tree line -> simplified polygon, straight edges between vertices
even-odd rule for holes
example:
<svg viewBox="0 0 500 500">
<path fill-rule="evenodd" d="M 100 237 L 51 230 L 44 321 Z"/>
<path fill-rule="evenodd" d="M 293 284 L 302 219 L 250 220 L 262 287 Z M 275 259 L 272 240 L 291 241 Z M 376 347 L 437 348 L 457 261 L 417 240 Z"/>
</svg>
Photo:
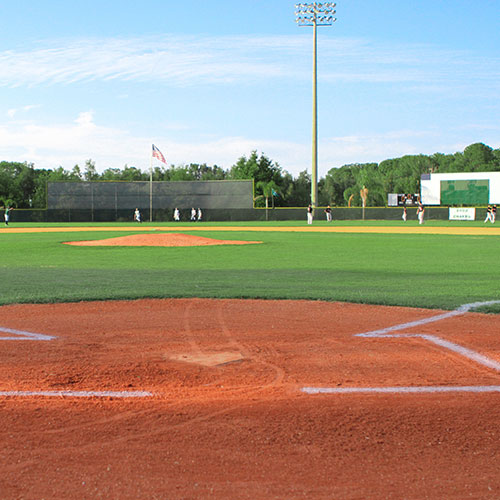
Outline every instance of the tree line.
<svg viewBox="0 0 500 500">
<path fill-rule="evenodd" d="M 420 177 L 425 173 L 500 171 L 500 149 L 494 149 L 482 143 L 475 143 L 466 147 L 464 151 L 452 154 L 408 155 L 375 163 L 348 164 L 338 168 L 332 168 L 318 183 L 318 201 L 320 206 L 361 206 L 360 190 L 364 188 L 368 190 L 367 206 L 386 206 L 388 193 L 418 193 L 420 189 Z M 295 177 L 265 155 L 253 150 L 249 156 L 243 156 L 232 166 L 226 170 L 216 165 L 196 164 L 154 167 L 152 174 L 153 181 L 237 180 L 255 179 L 255 205 L 273 207 L 302 207 L 310 204 L 311 176 L 305 169 Z M 82 168 L 77 164 L 70 171 L 60 167 L 52 169 L 38 169 L 30 163 L 0 161 L 0 206 L 12 206 L 18 208 L 46 208 L 47 182 L 68 181 L 148 181 L 151 173 L 126 164 L 123 169 L 109 168 L 99 173 L 93 160 L 87 160 Z"/>
</svg>

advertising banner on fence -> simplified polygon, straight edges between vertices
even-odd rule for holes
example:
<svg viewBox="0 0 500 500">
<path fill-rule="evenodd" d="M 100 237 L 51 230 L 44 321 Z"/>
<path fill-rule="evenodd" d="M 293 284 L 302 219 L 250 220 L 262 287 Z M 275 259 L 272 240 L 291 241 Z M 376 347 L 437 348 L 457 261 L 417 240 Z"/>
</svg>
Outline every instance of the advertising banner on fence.
<svg viewBox="0 0 500 500">
<path fill-rule="evenodd" d="M 471 207 L 449 207 L 449 220 L 475 220 L 475 208 Z"/>
</svg>

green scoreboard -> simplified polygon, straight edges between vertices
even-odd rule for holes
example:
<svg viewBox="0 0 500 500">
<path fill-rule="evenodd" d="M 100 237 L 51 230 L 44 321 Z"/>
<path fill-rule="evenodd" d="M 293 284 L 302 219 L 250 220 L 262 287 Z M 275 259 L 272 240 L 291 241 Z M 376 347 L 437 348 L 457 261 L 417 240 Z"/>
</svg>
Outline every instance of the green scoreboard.
<svg viewBox="0 0 500 500">
<path fill-rule="evenodd" d="M 485 179 L 480 180 L 441 180 L 440 185 L 440 200 L 442 205 L 484 205 L 489 203 L 489 180 Z"/>
</svg>

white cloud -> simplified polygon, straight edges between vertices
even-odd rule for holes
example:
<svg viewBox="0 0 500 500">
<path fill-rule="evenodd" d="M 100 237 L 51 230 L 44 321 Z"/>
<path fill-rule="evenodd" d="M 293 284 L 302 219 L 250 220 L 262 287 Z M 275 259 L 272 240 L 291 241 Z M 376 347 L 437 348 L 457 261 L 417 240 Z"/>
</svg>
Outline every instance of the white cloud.
<svg viewBox="0 0 500 500">
<path fill-rule="evenodd" d="M 14 116 L 20 112 L 26 113 L 27 112 L 33 109 L 40 107 L 40 105 L 26 105 L 20 108 L 12 108 L 7 111 L 7 116 L 10 118 L 14 118 Z"/>
<path fill-rule="evenodd" d="M 155 143 L 165 155 L 168 164 L 206 163 L 218 165 L 228 170 L 242 155 L 248 155 L 253 149 L 262 152 L 291 172 L 295 169 L 299 171 L 307 167 L 306 159 L 310 157 L 307 146 L 286 142 L 238 137 L 213 137 L 192 142 L 175 141 L 167 137 L 155 137 L 153 141 L 149 138 L 139 136 L 122 129 L 103 126 L 95 122 L 93 111 L 82 111 L 71 122 L 52 125 L 43 125 L 36 122 L 21 122 L 0 126 L 0 148 L 4 160 L 33 162 L 36 168 L 56 168 L 60 166 L 70 170 L 76 163 L 82 166 L 89 157 L 95 161 L 99 171 L 109 168 L 123 168 L 125 164 L 132 165 L 144 170 L 149 168 L 150 161 L 151 141 Z"/>
<path fill-rule="evenodd" d="M 86 159 L 99 157 L 107 161 L 113 162 L 113 166 L 123 167 L 122 160 L 134 156 L 139 141 L 132 137 L 125 131 L 96 125 L 93 121 L 93 114 L 90 110 L 79 114 L 77 118 L 71 123 L 64 123 L 53 125 L 41 125 L 35 122 L 10 124 L 0 127 L 0 148 L 5 159 L 33 162 L 37 168 L 55 168 L 59 166 L 70 168 L 76 163 L 83 164 Z"/>
<path fill-rule="evenodd" d="M 94 126 L 93 121 L 93 115 L 94 115 L 93 111 L 88 111 L 84 112 L 81 112 L 76 119 L 74 122 L 83 127 L 90 127 Z"/>
<path fill-rule="evenodd" d="M 22 111 L 24 111 L 26 112 L 36 108 L 40 107 L 40 105 L 36 105 L 30 104 L 32 105 L 26 105 L 22 107 Z"/>
<path fill-rule="evenodd" d="M 243 37 L 162 36 L 127 39 L 78 39 L 42 42 L 36 49 L 0 51 L 0 86 L 19 87 L 52 86 L 79 83 L 83 89 L 88 81 L 114 82 L 123 81 L 158 82 L 165 86 L 175 86 L 267 82 L 276 80 L 310 82 L 311 33 L 297 36 Z M 408 94 L 417 90 L 438 95 L 438 99 L 447 100 L 452 87 L 457 94 L 469 95 L 464 89 L 473 87 L 474 95 L 487 96 L 494 107 L 500 87 L 500 58 L 483 59 L 465 51 L 444 50 L 434 46 L 410 44 L 389 46 L 369 41 L 322 36 L 320 47 L 320 82 L 353 83 L 376 85 L 395 84 L 387 87 L 391 91 L 404 89 Z M 93 110 L 85 110 L 61 123 L 49 125 L 54 119 L 47 115 L 44 121 L 19 121 L 19 117 L 38 106 L 31 104 L 21 107 L 8 109 L 5 114 L 12 120 L 0 127 L 0 150 L 4 159 L 34 162 L 38 168 L 71 167 L 76 163 L 82 165 L 88 157 L 95 160 L 100 170 L 109 167 L 122 168 L 125 163 L 148 169 L 151 139 L 132 131 L 132 127 L 141 128 L 140 122 L 128 129 L 100 125 Z M 263 152 L 293 174 L 311 167 L 311 144 L 306 138 L 303 142 L 273 140 L 259 129 L 260 137 L 241 137 L 238 129 L 231 138 L 219 134 L 209 138 L 176 140 L 168 132 L 197 128 L 186 117 L 187 125 L 176 123 L 186 119 L 178 114 L 170 124 L 160 123 L 165 136 L 153 138 L 172 164 L 206 162 L 228 168 L 242 155 L 255 150 Z M 461 132 L 457 127 L 453 136 L 444 131 L 400 131 L 322 138 L 319 145 L 320 175 L 324 175 L 330 168 L 353 162 L 372 162 L 407 154 L 453 152 L 472 142 L 472 126 L 465 123 Z M 121 101 L 137 99 L 133 90 L 120 88 L 116 95 Z M 498 130 L 486 123 L 496 123 L 495 119 L 488 118 L 485 125 L 477 125 L 498 139 Z M 261 106 L 272 106 L 263 96 Z M 95 104 L 102 116 L 105 107 Z M 385 130 L 392 125 L 383 124 Z"/>
<path fill-rule="evenodd" d="M 99 171 L 109 168 L 123 168 L 126 163 L 145 171 L 149 168 L 152 141 L 165 155 L 168 164 L 206 163 L 210 165 L 216 164 L 227 170 L 243 155 L 249 155 L 252 150 L 263 153 L 295 176 L 303 170 L 310 171 L 311 159 L 311 145 L 309 141 L 297 142 L 235 136 L 231 137 L 212 137 L 191 142 L 175 141 L 168 137 L 161 136 L 150 138 L 133 135 L 126 130 L 101 125 L 95 121 L 93 111 L 82 111 L 71 122 L 52 125 L 42 125 L 35 122 L 6 124 L 0 126 L 0 149 L 3 153 L 2 160 L 34 162 L 36 168 L 55 168 L 62 166 L 69 170 L 76 164 L 83 166 L 87 159 L 94 160 Z M 383 133 L 334 137 L 319 139 L 319 176 L 324 177 L 329 169 L 351 163 L 379 162 L 385 159 L 411 154 L 453 153 L 459 151 L 472 142 L 466 139 L 460 142 L 455 135 L 448 137 L 431 130 L 400 130 Z M 492 148 L 500 145 L 491 143 Z"/>
<path fill-rule="evenodd" d="M 248 78 L 281 76 L 287 65 L 276 64 L 276 58 L 270 57 L 273 47 L 280 49 L 287 44 L 287 39 L 256 39 L 254 44 L 242 37 L 226 38 L 180 37 L 166 36 L 131 39 L 99 39 L 46 42 L 45 47 L 31 50 L 0 52 L 0 85 L 9 86 L 52 84 L 69 84 L 82 81 L 101 80 L 155 80 L 166 81 L 173 85 L 184 85 L 194 82 L 228 82 Z"/>
<path fill-rule="evenodd" d="M 296 36 L 236 36 L 215 37 L 166 35 L 161 37 L 84 39 L 59 40 L 42 42 L 39 47 L 31 50 L 12 50 L 0 52 L 0 85 L 11 87 L 62 84 L 92 81 L 159 81 L 172 86 L 241 83 L 280 78 L 310 80 L 310 33 Z M 500 70 L 500 58 L 483 58 L 463 50 L 448 50 L 433 45 L 413 44 L 388 45 L 368 40 L 335 38 L 329 34 L 321 37 L 320 53 L 321 61 L 319 69 L 322 79 L 326 81 L 386 83 L 397 82 L 413 82 L 428 90 L 450 87 L 460 82 L 462 86 L 479 85 L 490 95 L 499 90 Z"/>
</svg>

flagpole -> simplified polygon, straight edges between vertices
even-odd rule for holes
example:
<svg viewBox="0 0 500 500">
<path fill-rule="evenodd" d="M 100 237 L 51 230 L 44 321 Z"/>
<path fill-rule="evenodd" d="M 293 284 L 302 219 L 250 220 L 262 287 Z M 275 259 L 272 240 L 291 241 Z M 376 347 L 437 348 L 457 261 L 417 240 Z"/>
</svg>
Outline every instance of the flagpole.
<svg viewBox="0 0 500 500">
<path fill-rule="evenodd" d="M 152 168 L 153 156 L 153 150 L 151 147 L 150 166 L 150 222 L 152 222 L 153 218 L 153 211 L 152 213 L 153 207 L 152 186 L 153 174 Z"/>
</svg>

